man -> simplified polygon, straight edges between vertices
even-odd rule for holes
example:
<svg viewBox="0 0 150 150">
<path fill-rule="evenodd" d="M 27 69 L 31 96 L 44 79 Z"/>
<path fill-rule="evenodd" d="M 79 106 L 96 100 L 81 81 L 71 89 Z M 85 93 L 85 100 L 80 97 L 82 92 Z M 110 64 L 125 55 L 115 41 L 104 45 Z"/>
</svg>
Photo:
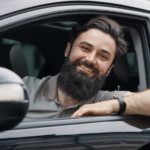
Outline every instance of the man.
<svg viewBox="0 0 150 150">
<path fill-rule="evenodd" d="M 86 115 L 95 115 L 110 114 L 113 112 L 118 112 L 120 108 L 120 115 L 125 111 L 125 103 L 122 97 L 120 97 L 116 100 L 106 101 L 112 99 L 114 95 L 117 96 L 126 96 L 132 93 L 125 91 L 116 91 L 112 92 L 100 90 L 104 83 L 106 78 L 109 74 L 114 65 L 115 61 L 121 56 L 126 53 L 127 49 L 127 44 L 123 38 L 120 26 L 114 21 L 109 19 L 104 16 L 101 16 L 93 19 L 81 26 L 77 26 L 72 29 L 70 43 L 68 43 L 65 51 L 65 55 L 66 59 L 63 65 L 59 74 L 53 77 L 49 76 L 40 80 L 36 78 L 26 77 L 25 76 L 24 80 L 29 90 L 31 97 L 29 112 L 26 118 L 46 118 L 69 117 L 74 117 Z"/>
</svg>

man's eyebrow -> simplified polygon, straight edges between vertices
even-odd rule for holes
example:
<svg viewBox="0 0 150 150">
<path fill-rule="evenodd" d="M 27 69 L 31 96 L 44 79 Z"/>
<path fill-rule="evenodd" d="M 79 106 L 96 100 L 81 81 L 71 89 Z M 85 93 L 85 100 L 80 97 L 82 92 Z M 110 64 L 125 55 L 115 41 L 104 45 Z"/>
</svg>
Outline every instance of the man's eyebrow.
<svg viewBox="0 0 150 150">
<path fill-rule="evenodd" d="M 107 50 L 102 49 L 100 50 L 104 53 L 106 53 L 111 56 L 111 53 Z"/>
<path fill-rule="evenodd" d="M 93 45 L 85 41 L 84 41 L 79 44 L 85 44 L 89 46 L 90 47 L 95 47 Z"/>
</svg>

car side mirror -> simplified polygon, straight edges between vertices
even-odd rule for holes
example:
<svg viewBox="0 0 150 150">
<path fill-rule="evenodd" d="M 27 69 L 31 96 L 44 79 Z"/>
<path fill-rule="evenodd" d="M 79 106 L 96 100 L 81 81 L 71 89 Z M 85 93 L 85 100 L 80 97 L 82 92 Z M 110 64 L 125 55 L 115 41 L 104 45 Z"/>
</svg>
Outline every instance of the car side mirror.
<svg viewBox="0 0 150 150">
<path fill-rule="evenodd" d="M 27 89 L 22 80 L 18 75 L 11 71 L 5 68 L 0 67 L 0 131 L 2 131 L 10 129 L 16 125 L 24 118 L 26 113 L 28 109 L 29 101 L 29 95 Z"/>
</svg>

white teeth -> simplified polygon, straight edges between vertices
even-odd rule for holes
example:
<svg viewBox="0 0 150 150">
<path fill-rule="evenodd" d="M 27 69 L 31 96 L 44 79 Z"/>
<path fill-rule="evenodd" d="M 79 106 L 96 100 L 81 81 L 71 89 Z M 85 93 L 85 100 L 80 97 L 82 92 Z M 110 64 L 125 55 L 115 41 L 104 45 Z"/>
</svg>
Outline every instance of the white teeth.
<svg viewBox="0 0 150 150">
<path fill-rule="evenodd" d="M 82 65 L 79 66 L 85 69 L 90 72 L 94 72 L 93 71 L 89 69 Z"/>
</svg>

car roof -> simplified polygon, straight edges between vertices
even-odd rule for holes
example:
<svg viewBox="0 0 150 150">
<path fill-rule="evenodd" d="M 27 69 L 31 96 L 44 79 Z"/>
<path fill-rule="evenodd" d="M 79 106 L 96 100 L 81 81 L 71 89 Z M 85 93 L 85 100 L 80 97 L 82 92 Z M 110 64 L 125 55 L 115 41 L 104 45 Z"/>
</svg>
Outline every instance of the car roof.
<svg viewBox="0 0 150 150">
<path fill-rule="evenodd" d="M 68 3 L 77 2 L 98 2 L 108 4 L 112 4 L 117 5 L 124 6 L 132 8 L 140 9 L 142 10 L 149 11 L 150 13 L 150 2 L 149 2 L 145 0 L 0 0 L 0 16 L 2 16 L 11 13 L 21 10 L 30 8 L 40 6 L 40 5 L 55 4 L 53 3 L 58 4 L 64 2 L 70 2 Z"/>
</svg>

